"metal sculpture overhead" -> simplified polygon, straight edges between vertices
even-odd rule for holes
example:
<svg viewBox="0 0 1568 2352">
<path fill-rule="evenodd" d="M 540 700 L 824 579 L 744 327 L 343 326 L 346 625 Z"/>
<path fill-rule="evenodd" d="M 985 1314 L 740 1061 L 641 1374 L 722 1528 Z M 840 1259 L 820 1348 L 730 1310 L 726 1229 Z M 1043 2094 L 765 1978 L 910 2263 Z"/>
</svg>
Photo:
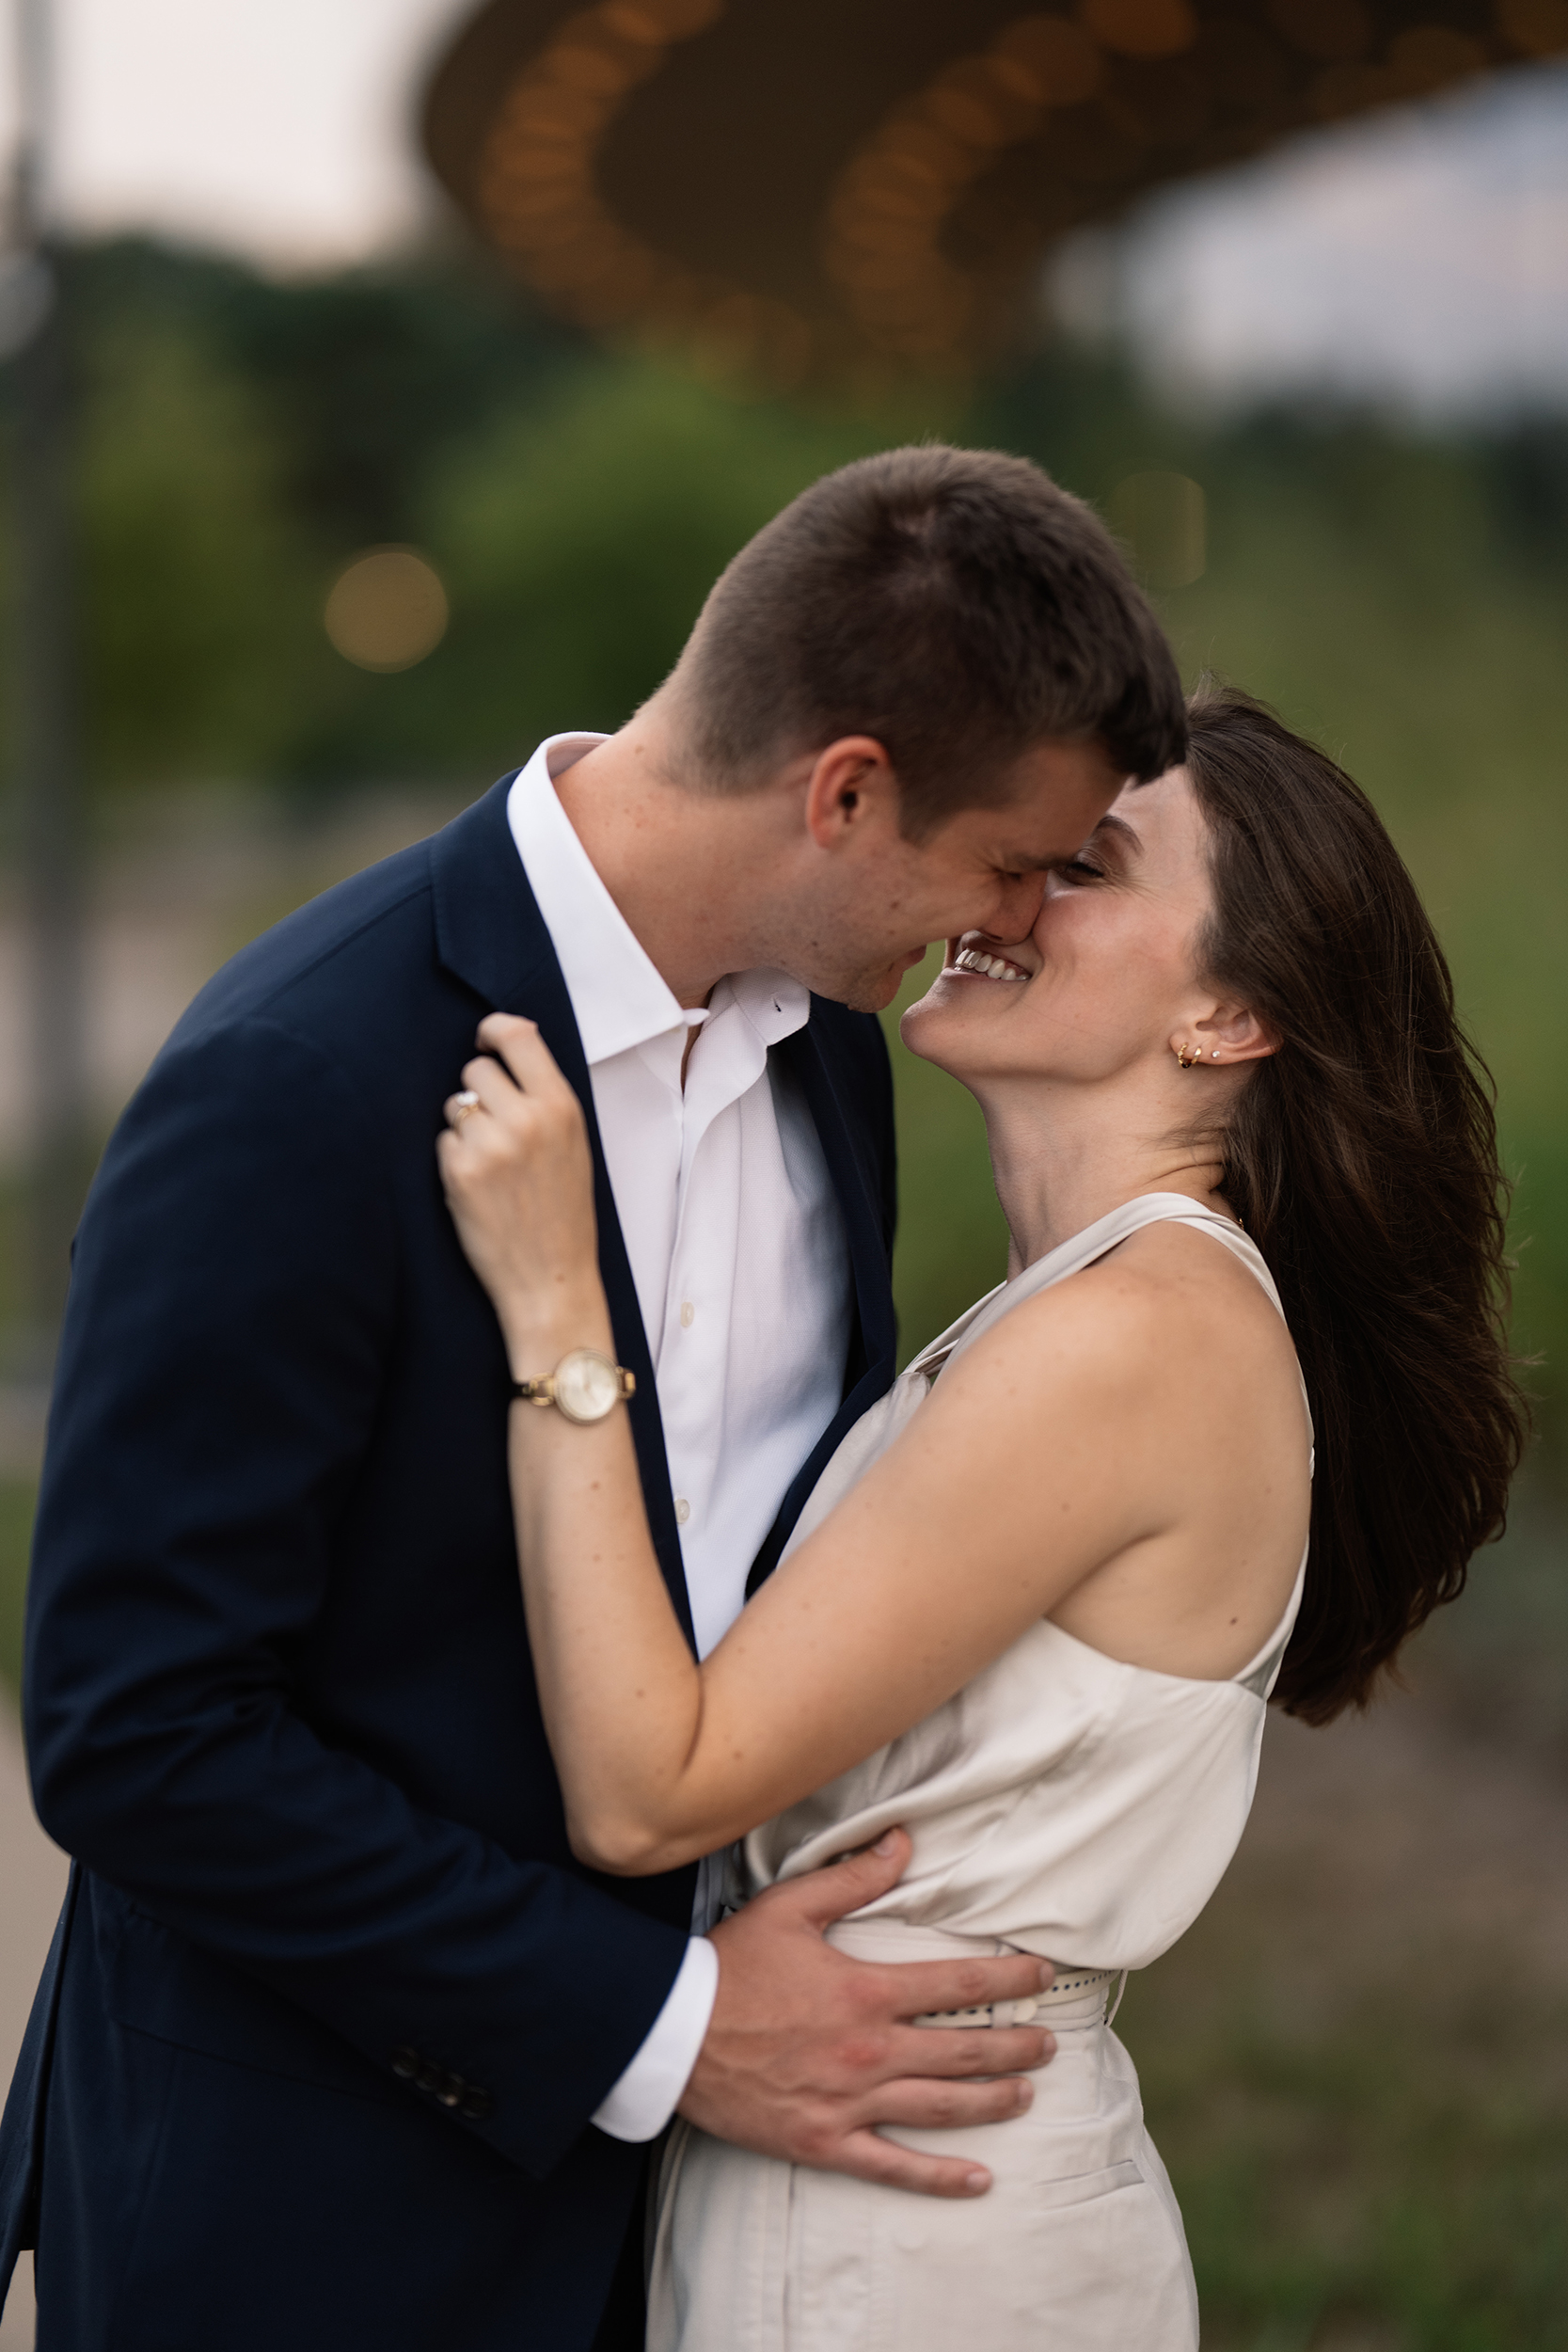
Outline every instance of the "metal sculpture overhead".
<svg viewBox="0 0 1568 2352">
<path fill-rule="evenodd" d="M 1008 0 L 610 0 L 577 8 L 557 0 L 490 0 L 463 29 L 436 71 L 426 101 L 426 143 L 437 173 L 478 230 L 546 301 L 594 329 L 692 342 L 772 382 L 884 375 L 911 368 L 961 374 L 1002 344 L 1021 316 L 1039 255 L 1065 230 L 1116 213 L 1145 189 L 1247 158 L 1304 129 L 1429 94 L 1493 70 L 1568 51 L 1568 0 L 1079 0 L 1076 8 L 1025 13 Z"/>
</svg>

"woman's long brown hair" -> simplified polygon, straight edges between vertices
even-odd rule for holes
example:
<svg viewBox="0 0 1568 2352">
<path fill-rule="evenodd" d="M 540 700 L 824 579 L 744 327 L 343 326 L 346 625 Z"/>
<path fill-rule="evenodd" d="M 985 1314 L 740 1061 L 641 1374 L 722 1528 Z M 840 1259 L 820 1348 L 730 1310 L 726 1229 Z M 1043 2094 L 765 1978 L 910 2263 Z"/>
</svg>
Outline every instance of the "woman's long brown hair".
<svg viewBox="0 0 1568 2352">
<path fill-rule="evenodd" d="M 1368 1699 L 1380 1674 L 1435 1607 L 1459 1596 L 1475 1549 L 1500 1533 L 1528 1424 L 1507 1343 L 1506 1183 L 1498 1160 L 1490 1077 L 1457 1022 L 1449 969 L 1411 878 L 1369 799 L 1331 759 L 1246 694 L 1209 683 L 1191 700 L 1189 771 L 1211 834 L 1214 907 L 1201 950 L 1208 978 L 1258 1013 L 1281 1041 L 1236 1103 L 1224 1136 L 1225 1194 L 1271 1265 L 1296 1344 L 1316 1422 L 1317 1458 L 1306 1595 L 1275 1695 L 1286 1710 L 1317 1724 Z"/>
</svg>

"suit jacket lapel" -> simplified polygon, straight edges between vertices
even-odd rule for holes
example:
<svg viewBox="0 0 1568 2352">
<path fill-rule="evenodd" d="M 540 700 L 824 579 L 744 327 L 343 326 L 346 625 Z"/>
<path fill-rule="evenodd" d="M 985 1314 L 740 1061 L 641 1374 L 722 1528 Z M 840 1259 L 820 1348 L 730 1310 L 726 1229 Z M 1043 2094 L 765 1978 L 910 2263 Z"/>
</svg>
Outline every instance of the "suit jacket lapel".
<svg viewBox="0 0 1568 2352">
<path fill-rule="evenodd" d="M 511 774 L 431 841 L 437 950 L 442 963 L 492 1008 L 531 1017 L 583 1105 L 593 1154 L 601 1274 L 608 1296 L 619 1361 L 634 1374 L 637 1388 L 628 1406 L 643 1496 L 657 1555 L 687 1639 L 694 1639 L 651 1355 L 605 1160 L 580 1036 L 558 959 L 514 843 L 505 812 Z"/>
<path fill-rule="evenodd" d="M 843 1396 L 838 1411 L 791 1485 L 748 1575 L 748 1598 L 773 1570 L 808 1495 L 848 1429 L 891 1385 L 896 1366 L 896 1322 L 891 1284 L 892 1231 L 867 1152 L 864 1121 L 850 1116 L 852 1080 L 838 1053 L 832 1009 L 814 997 L 812 1021 L 776 1049 L 800 1080 L 811 1109 L 843 1216 L 850 1258 L 856 1313 Z"/>
</svg>

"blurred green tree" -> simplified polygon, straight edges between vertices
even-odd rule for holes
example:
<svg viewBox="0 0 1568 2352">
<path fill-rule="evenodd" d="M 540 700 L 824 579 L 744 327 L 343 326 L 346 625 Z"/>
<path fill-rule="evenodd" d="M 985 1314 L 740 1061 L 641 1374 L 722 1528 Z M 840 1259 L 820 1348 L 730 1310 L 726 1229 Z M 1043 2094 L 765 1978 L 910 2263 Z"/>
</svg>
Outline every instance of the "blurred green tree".
<svg viewBox="0 0 1568 2352">
<path fill-rule="evenodd" d="M 745 408 L 695 382 L 642 365 L 599 363 L 562 387 L 544 411 L 507 415 L 445 463 L 429 485 L 427 543 L 451 584 L 455 618 L 440 671 L 430 666 L 445 722 L 490 741 L 497 761 L 516 759 L 539 735 L 566 724 L 613 728 L 655 688 L 673 661 L 714 579 L 744 541 L 814 477 L 878 443 L 874 427 L 812 421 L 781 409 Z"/>
<path fill-rule="evenodd" d="M 89 751 L 97 787 L 245 780 L 307 803 L 374 781 L 476 791 L 551 728 L 618 724 L 667 671 L 713 578 L 743 540 L 807 480 L 855 453 L 931 427 L 1033 454 L 1108 513 L 1136 512 L 1116 494 L 1131 476 L 1165 469 L 1198 486 L 1208 559 L 1200 578 L 1156 593 L 1189 676 L 1212 666 L 1259 691 L 1343 758 L 1386 813 L 1444 930 L 1465 1009 L 1497 1073 L 1509 1155 L 1519 1172 L 1519 1333 L 1554 1360 L 1568 1349 L 1568 1124 L 1560 1078 L 1568 1052 L 1568 805 L 1560 785 L 1568 718 L 1568 417 L 1542 416 L 1447 438 L 1342 412 L 1275 410 L 1216 421 L 1161 407 L 1122 361 L 1057 343 L 1030 357 L 958 418 L 911 401 L 896 417 L 745 404 L 664 367 L 595 353 L 537 316 L 483 263 L 443 256 L 305 283 L 272 282 L 232 262 L 126 240 L 80 249 L 71 264 L 83 389 L 82 528 L 87 577 Z M 973 1107 L 927 1073 L 904 1066 L 908 1211 L 901 1273 L 909 1343 L 923 1340 L 1000 1271 L 1000 1226 Z M 354 669 L 326 644 L 321 612 L 336 571 L 367 544 L 415 542 L 441 571 L 452 603 L 448 636 L 420 666 L 388 676 Z"/>
<path fill-rule="evenodd" d="M 317 566 L 308 534 L 281 494 L 281 443 L 265 405 L 245 380 L 218 364 L 198 340 L 168 325 L 119 322 L 92 342 L 82 399 L 80 490 L 88 761 L 98 785 L 163 784 L 172 778 L 265 775 L 277 769 L 297 726 L 301 685 L 320 664 L 311 607 Z"/>
</svg>

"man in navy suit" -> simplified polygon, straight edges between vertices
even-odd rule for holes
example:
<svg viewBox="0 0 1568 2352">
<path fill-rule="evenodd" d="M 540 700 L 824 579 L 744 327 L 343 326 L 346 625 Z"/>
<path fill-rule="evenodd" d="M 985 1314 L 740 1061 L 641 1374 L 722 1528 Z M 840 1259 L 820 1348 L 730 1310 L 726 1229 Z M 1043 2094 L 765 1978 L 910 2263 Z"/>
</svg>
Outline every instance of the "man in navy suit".
<svg viewBox="0 0 1568 2352">
<path fill-rule="evenodd" d="M 21 2245 L 37 2245 L 40 2352 L 631 2352 L 641 2341 L 640 2201 L 648 2148 L 676 2106 L 715 2133 L 792 2158 L 962 2194 L 969 2168 L 900 2150 L 878 2122 L 976 2123 L 1016 2112 L 1046 2039 L 1033 2030 L 920 2034 L 913 2014 L 1032 1991 L 1034 1963 L 882 1970 L 837 1955 L 819 1930 L 897 1876 L 898 1853 L 856 1856 L 723 1919 L 694 1872 L 612 1882 L 573 1861 L 530 1670 L 506 1485 L 508 1364 L 443 1208 L 432 1143 L 480 1018 L 495 1008 L 531 1014 L 586 1104 L 596 1156 L 601 1249 L 651 1522 L 676 1604 L 705 1649 L 769 1566 L 827 1454 L 894 1375 L 890 1071 L 874 1011 L 932 937 L 975 929 L 1002 945 L 1032 928 L 1047 866 L 1070 856 L 1128 773 L 1157 774 L 1182 753 L 1180 689 L 1159 629 L 1095 518 L 1022 461 L 927 447 L 863 461 L 807 491 L 735 560 L 670 681 L 618 737 L 557 739 L 440 834 L 304 908 L 220 972 L 179 1024 L 111 1140 L 81 1227 L 51 1427 L 30 1596 L 24 1712 L 40 1817 L 77 1861 L 0 2134 L 0 2293 Z"/>
</svg>

